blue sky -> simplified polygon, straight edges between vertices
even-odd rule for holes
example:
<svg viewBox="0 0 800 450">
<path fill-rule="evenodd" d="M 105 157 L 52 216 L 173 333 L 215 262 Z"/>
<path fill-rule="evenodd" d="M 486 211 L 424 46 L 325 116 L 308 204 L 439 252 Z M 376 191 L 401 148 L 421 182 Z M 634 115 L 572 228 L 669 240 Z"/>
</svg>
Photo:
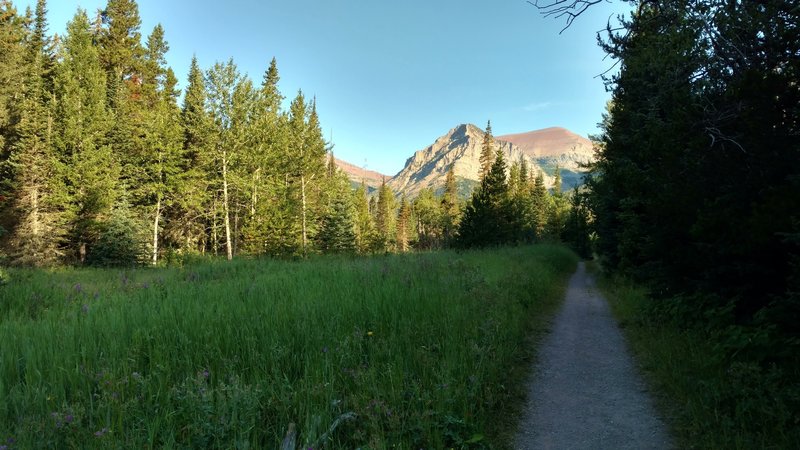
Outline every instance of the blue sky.
<svg viewBox="0 0 800 450">
<path fill-rule="evenodd" d="M 258 82 L 272 57 L 276 57 L 281 78 L 280 88 L 289 101 L 301 88 L 307 96 L 315 96 L 326 138 L 333 140 L 336 157 L 392 176 L 401 169 L 408 157 L 460 123 L 474 123 L 483 127 L 490 118 L 496 136 L 560 125 L 582 135 L 594 133 L 609 96 L 597 75 L 614 65 L 596 45 L 595 36 L 611 14 L 625 11 L 622 1 L 596 5 L 559 36 L 564 21 L 543 18 L 525 0 L 407 0 L 394 2 L 369 0 L 226 0 L 138 0 L 144 37 L 160 22 L 164 27 L 171 50 L 166 57 L 183 85 L 193 53 L 204 69 L 232 57 L 242 71 Z M 79 6 L 88 10 L 91 16 L 106 0 L 48 1 L 50 32 L 61 33 Z M 13 2 L 21 11 L 36 0 L 17 0 Z"/>
</svg>

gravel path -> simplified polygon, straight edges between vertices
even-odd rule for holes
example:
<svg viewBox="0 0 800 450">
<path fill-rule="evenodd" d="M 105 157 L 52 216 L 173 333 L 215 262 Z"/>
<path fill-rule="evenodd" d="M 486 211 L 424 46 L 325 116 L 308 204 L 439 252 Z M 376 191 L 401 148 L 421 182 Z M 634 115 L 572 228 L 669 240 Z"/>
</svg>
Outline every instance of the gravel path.
<svg viewBox="0 0 800 450">
<path fill-rule="evenodd" d="M 666 449 L 671 447 L 666 427 L 657 416 L 655 410 L 619 330 L 606 302 L 594 288 L 594 281 L 581 262 L 577 272 L 571 278 L 562 310 L 557 315 L 551 332 L 542 343 L 537 366 L 528 388 L 528 403 L 516 442 L 516 449 Z"/>
</svg>

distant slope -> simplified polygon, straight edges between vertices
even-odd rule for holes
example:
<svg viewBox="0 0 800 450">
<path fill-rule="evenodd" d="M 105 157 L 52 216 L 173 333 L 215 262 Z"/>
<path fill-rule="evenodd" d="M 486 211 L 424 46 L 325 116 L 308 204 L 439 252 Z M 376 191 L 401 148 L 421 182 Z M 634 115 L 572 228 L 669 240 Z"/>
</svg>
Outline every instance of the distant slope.
<svg viewBox="0 0 800 450">
<path fill-rule="evenodd" d="M 580 166 L 593 160 L 594 156 L 593 146 L 591 141 L 566 129 L 558 127 L 552 127 L 524 133 L 497 136 L 496 140 L 512 143 L 528 155 L 535 158 L 542 165 L 552 169 L 557 163 L 562 168 L 575 172 L 586 171 Z"/>
<path fill-rule="evenodd" d="M 335 159 L 336 164 L 348 177 L 354 184 L 359 185 L 363 182 L 371 190 L 377 189 L 381 184 L 383 179 L 389 180 L 392 177 L 373 171 L 367 170 L 345 161 L 339 159 Z"/>
<path fill-rule="evenodd" d="M 364 181 L 371 191 L 378 188 L 384 178 L 395 193 L 414 197 L 425 187 L 440 192 L 445 183 L 447 171 L 453 166 L 459 186 L 467 190 L 479 181 L 480 155 L 484 131 L 473 124 L 461 124 L 436 139 L 434 143 L 416 152 L 407 160 L 404 168 L 395 177 L 387 177 L 377 172 L 364 170 L 353 164 L 336 159 L 336 163 L 349 177 L 355 185 Z M 555 167 L 560 166 L 564 188 L 568 189 L 582 184 L 585 171 L 584 164 L 593 160 L 594 155 L 592 144 L 589 140 L 563 128 L 555 127 L 523 133 L 495 137 L 495 147 L 503 151 L 509 166 L 515 161 L 526 160 L 532 172 L 543 171 L 547 187 L 552 186 Z"/>
<path fill-rule="evenodd" d="M 439 189 L 444 183 L 447 171 L 453 166 L 457 179 L 466 181 L 477 182 L 480 178 L 480 155 L 484 131 L 475 125 L 469 124 L 461 124 L 439 138 L 432 144 L 426 148 L 417 152 L 407 160 L 405 167 L 388 182 L 394 191 L 411 196 L 416 195 L 421 189 L 428 188 Z M 535 157 L 526 153 L 520 148 L 509 142 L 496 140 L 494 145 L 504 153 L 509 165 L 514 161 L 525 159 L 533 171 L 540 170 L 546 171 L 540 166 Z M 552 177 L 545 173 L 546 184 L 552 184 Z"/>
</svg>

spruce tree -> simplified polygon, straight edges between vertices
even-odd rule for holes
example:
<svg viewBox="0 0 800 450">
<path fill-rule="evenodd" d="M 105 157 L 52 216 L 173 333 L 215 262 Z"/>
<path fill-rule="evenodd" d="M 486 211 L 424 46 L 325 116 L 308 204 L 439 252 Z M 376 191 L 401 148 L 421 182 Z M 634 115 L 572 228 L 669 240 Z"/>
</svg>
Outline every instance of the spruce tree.
<svg viewBox="0 0 800 450">
<path fill-rule="evenodd" d="M 444 244 L 449 245 L 453 242 L 456 236 L 461 217 L 461 212 L 460 203 L 458 197 L 454 168 L 454 164 L 452 164 L 447 172 L 445 184 L 445 188 L 441 204 L 442 214 L 442 231 Z"/>
<path fill-rule="evenodd" d="M 214 124 L 206 106 L 207 96 L 203 74 L 196 57 L 193 56 L 188 76 L 188 85 L 185 92 L 180 118 L 183 131 L 183 151 L 181 161 L 181 180 L 176 189 L 172 220 L 169 226 L 173 242 L 178 248 L 188 251 L 205 252 L 208 241 L 206 230 L 210 228 L 210 211 L 211 207 L 214 166 L 213 130 Z"/>
<path fill-rule="evenodd" d="M 70 197 L 69 220 L 70 256 L 84 263 L 98 237 L 99 231 L 110 217 L 113 206 L 118 199 L 119 166 L 104 138 L 111 126 L 106 107 L 106 74 L 101 65 L 97 49 L 93 44 L 91 25 L 85 11 L 79 10 L 68 25 L 62 51 L 63 57 L 56 74 L 55 85 L 57 104 L 55 120 L 57 150 L 66 169 Z"/>
<path fill-rule="evenodd" d="M 331 193 L 331 201 L 322 217 L 321 224 L 316 240 L 320 250 L 324 253 L 353 253 L 356 249 L 355 214 L 350 193 L 350 183 L 345 174 L 334 172 L 330 185 Z"/>
<path fill-rule="evenodd" d="M 17 137 L 19 120 L 19 102 L 22 97 L 24 76 L 26 67 L 25 62 L 26 51 L 25 42 L 26 37 L 25 18 L 19 15 L 10 0 L 0 0 L 0 240 L 5 238 L 8 231 L 15 226 L 15 217 L 13 213 L 14 199 L 14 182 L 15 171 L 10 159 L 13 145 Z"/>
<path fill-rule="evenodd" d="M 391 189 L 386 183 L 384 178 L 378 191 L 375 212 L 375 220 L 379 241 L 379 251 L 392 251 L 396 233 L 395 206 L 396 202 L 393 193 Z"/>
<path fill-rule="evenodd" d="M 396 229 L 396 248 L 398 252 L 408 252 L 409 247 L 412 223 L 412 212 L 410 203 L 407 200 L 405 196 L 403 196 L 399 205 Z"/>
<path fill-rule="evenodd" d="M 464 215 L 460 224 L 457 245 L 461 247 L 477 247 L 499 245 L 510 243 L 513 237 L 511 225 L 513 218 L 509 193 L 509 188 L 506 177 L 506 163 L 502 151 L 498 149 L 495 154 L 495 158 L 490 171 L 484 178 L 465 209 Z"/>
<path fill-rule="evenodd" d="M 45 1 L 38 0 L 33 30 L 27 43 L 24 63 L 25 67 L 23 78 L 22 97 L 16 104 L 16 114 L 19 119 L 15 138 L 8 161 L 12 170 L 15 225 L 10 237 L 12 257 L 16 263 L 26 265 L 48 265 L 56 262 L 62 253 L 66 199 L 66 193 L 61 166 L 54 151 L 52 129 L 50 122 L 52 115 L 52 91 L 48 91 L 52 74 L 48 69 L 52 63 L 52 57 L 47 29 Z"/>
<path fill-rule="evenodd" d="M 495 158 L 494 139 L 492 135 L 491 122 L 488 120 L 481 147 L 481 152 L 479 161 L 481 166 L 480 175 L 481 180 L 485 178 L 490 171 Z"/>
<path fill-rule="evenodd" d="M 372 214 L 370 212 L 370 202 L 367 196 L 367 188 L 363 181 L 357 189 L 353 191 L 353 202 L 355 206 L 355 229 L 356 249 L 361 254 L 368 254 L 375 251 L 375 245 L 377 237 L 376 228 Z"/>
</svg>

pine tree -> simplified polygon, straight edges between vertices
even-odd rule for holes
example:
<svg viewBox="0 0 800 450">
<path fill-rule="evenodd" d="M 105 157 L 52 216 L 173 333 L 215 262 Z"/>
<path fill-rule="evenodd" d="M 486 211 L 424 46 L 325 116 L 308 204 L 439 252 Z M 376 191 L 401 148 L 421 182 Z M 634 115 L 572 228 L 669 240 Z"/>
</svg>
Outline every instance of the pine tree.
<svg viewBox="0 0 800 450">
<path fill-rule="evenodd" d="M 461 217 L 461 210 L 458 197 L 454 168 L 454 164 L 450 166 L 446 176 L 445 188 L 441 204 L 442 214 L 442 232 L 445 245 L 449 245 L 455 240 Z"/>
<path fill-rule="evenodd" d="M 150 224 L 151 246 L 150 259 L 153 265 L 158 262 L 160 235 L 164 212 L 171 208 L 180 183 L 181 173 L 183 137 L 177 100 L 179 93 L 176 89 L 177 81 L 172 70 L 167 67 L 165 56 L 169 49 L 161 25 L 157 25 L 149 37 L 143 60 L 142 81 L 141 89 L 144 105 L 148 110 L 144 113 L 144 147 L 136 159 L 137 177 L 140 181 L 135 191 L 138 196 L 137 203 L 144 216 L 152 217 Z"/>
<path fill-rule="evenodd" d="M 532 214 L 531 223 L 535 237 L 540 240 L 544 237 L 547 221 L 549 206 L 549 196 L 545 184 L 544 177 L 541 171 L 537 173 L 531 189 L 530 196 L 532 200 L 531 213 Z"/>
<path fill-rule="evenodd" d="M 353 193 L 353 202 L 355 206 L 355 229 L 356 249 L 361 254 L 368 254 L 375 251 L 375 245 L 377 237 L 376 228 L 370 209 L 370 201 L 367 197 L 367 190 L 366 185 L 362 182 L 359 187 Z"/>
<path fill-rule="evenodd" d="M 57 71 L 55 82 L 57 104 L 55 120 L 57 150 L 66 169 L 66 175 L 70 189 L 69 225 L 70 231 L 70 244 L 72 257 L 84 263 L 98 237 L 99 230 L 110 216 L 112 208 L 118 197 L 119 166 L 105 142 L 105 137 L 111 125 L 106 108 L 106 74 L 101 66 L 97 49 L 94 45 L 90 21 L 85 11 L 79 10 L 67 27 L 67 34 L 63 43 L 62 61 Z"/>
<path fill-rule="evenodd" d="M 331 194 L 331 202 L 321 220 L 321 226 L 316 238 L 320 250 L 324 253 L 351 253 L 356 250 L 355 215 L 350 193 L 350 183 L 345 174 L 334 171 L 330 184 Z"/>
<path fill-rule="evenodd" d="M 412 211 L 411 206 L 405 197 L 403 196 L 399 205 L 396 229 L 396 247 L 398 252 L 407 252 L 409 249 L 409 245 L 412 223 Z"/>
<path fill-rule="evenodd" d="M 133 77 L 137 77 L 141 70 L 141 59 L 144 53 L 141 43 L 141 35 L 140 31 L 141 23 L 137 3 L 133 0 L 109 0 L 105 9 L 101 11 L 101 20 L 104 27 L 98 37 L 101 59 L 108 74 L 109 90 L 108 94 L 110 99 L 115 99 L 123 79 L 137 82 L 140 80 L 129 80 Z"/>
<path fill-rule="evenodd" d="M 506 165 L 503 153 L 499 148 L 496 152 L 494 161 L 488 174 L 484 177 L 467 206 L 459 228 L 457 243 L 460 247 L 475 247 L 499 245 L 509 243 L 513 238 L 511 225 L 513 218 L 509 193 L 509 188 L 506 178 Z"/>
<path fill-rule="evenodd" d="M 427 188 L 421 190 L 412 205 L 412 210 L 416 219 L 413 224 L 416 229 L 416 233 L 418 237 L 417 248 L 428 249 L 438 248 L 442 246 L 444 218 L 442 205 L 444 200 L 436 197 L 432 189 Z"/>
<path fill-rule="evenodd" d="M 14 182 L 15 170 L 9 159 L 12 151 L 13 145 L 17 137 L 19 120 L 19 102 L 22 98 L 24 82 L 26 52 L 25 43 L 26 35 L 25 18 L 19 15 L 10 0 L 0 0 L 0 239 L 4 239 L 7 232 L 15 226 L 15 218 L 13 212 L 14 200 Z"/>
<path fill-rule="evenodd" d="M 66 203 L 66 191 L 63 181 L 63 173 L 53 147 L 52 106 L 52 91 L 48 91 L 51 81 L 52 73 L 48 71 L 53 59 L 47 34 L 46 5 L 44 0 L 38 0 L 33 30 L 27 43 L 23 81 L 23 98 L 16 103 L 19 120 L 16 135 L 8 161 L 14 172 L 13 179 L 14 214 L 17 222 L 11 236 L 12 255 L 16 263 L 26 265 L 45 265 L 55 263 L 62 253 L 64 230 L 63 222 Z"/>
<path fill-rule="evenodd" d="M 206 228 L 210 228 L 209 219 L 212 196 L 212 178 L 214 165 L 213 146 L 213 121 L 206 107 L 207 96 L 203 74 L 196 58 L 193 56 L 188 76 L 188 82 L 181 110 L 181 123 L 183 131 L 183 150 L 181 166 L 181 181 L 176 188 L 173 216 L 168 233 L 171 237 L 173 243 L 181 250 L 204 252 L 207 246 Z"/>
<path fill-rule="evenodd" d="M 495 158 L 494 139 L 492 135 L 491 123 L 489 120 L 484 134 L 481 150 L 480 160 L 481 168 L 480 176 L 481 180 L 485 178 L 490 171 Z"/>
<path fill-rule="evenodd" d="M 396 234 L 395 207 L 396 201 L 393 193 L 391 189 L 386 183 L 384 178 L 378 191 L 375 212 L 375 222 L 379 239 L 379 251 L 389 251 L 393 250 L 393 244 Z"/>
</svg>

